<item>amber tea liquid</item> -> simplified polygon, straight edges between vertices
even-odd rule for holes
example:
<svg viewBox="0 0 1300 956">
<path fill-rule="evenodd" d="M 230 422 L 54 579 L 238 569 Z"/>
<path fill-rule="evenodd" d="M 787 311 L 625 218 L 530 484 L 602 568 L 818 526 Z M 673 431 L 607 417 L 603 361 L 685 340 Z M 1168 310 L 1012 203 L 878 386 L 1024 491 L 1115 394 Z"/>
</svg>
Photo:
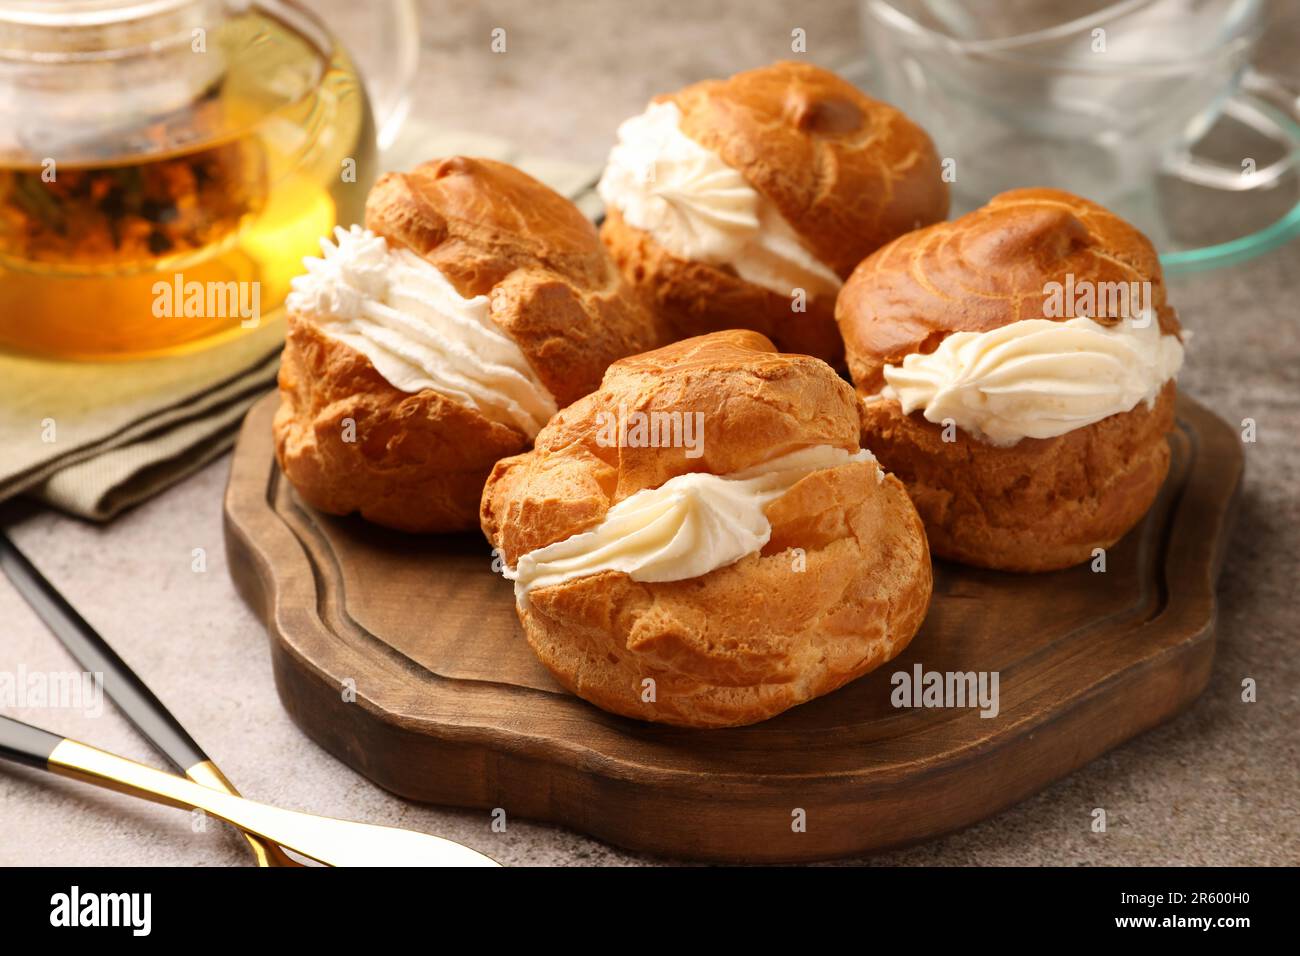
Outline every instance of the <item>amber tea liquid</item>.
<svg viewBox="0 0 1300 956">
<path fill-rule="evenodd" d="M 229 18 L 206 42 L 219 45 L 226 64 L 219 78 L 184 109 L 133 135 L 143 148 L 123 157 L 120 143 L 106 145 L 103 163 L 87 157 L 83 143 L 74 157 L 0 154 L 0 348 L 63 358 L 127 358 L 188 350 L 274 320 L 304 256 L 319 254 L 319 240 L 337 223 L 360 222 L 365 194 L 374 174 L 374 133 L 369 108 L 355 70 L 340 49 L 327 54 L 285 24 L 255 10 Z M 170 290 L 217 289 L 204 309 L 187 308 Z M 250 321 L 224 292 L 239 290 L 246 306 L 255 282 L 259 316 Z"/>
</svg>

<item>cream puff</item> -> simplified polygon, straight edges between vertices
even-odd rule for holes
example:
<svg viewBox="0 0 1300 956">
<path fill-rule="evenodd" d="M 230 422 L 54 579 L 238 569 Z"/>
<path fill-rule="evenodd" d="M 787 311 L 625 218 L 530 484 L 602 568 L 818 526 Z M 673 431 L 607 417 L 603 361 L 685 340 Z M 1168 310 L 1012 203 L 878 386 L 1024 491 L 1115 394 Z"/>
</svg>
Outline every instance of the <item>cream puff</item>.
<svg viewBox="0 0 1300 956">
<path fill-rule="evenodd" d="M 702 82 L 653 100 L 645 112 L 622 123 L 598 188 L 607 210 L 601 236 L 627 277 L 645 294 L 676 339 L 733 327 L 760 330 L 782 350 L 810 354 L 840 366 L 844 352 L 833 318 L 834 301 L 844 279 L 866 255 L 905 232 L 945 218 L 949 200 L 938 157 L 929 136 L 897 109 L 869 98 L 835 74 L 810 64 L 782 62 L 725 79 Z"/>
<path fill-rule="evenodd" d="M 1002 194 L 969 215 L 903 236 L 861 262 L 840 293 L 836 314 L 845 341 L 849 370 L 864 401 L 864 442 L 904 481 L 924 521 L 935 555 L 997 570 L 1042 571 L 1072 566 L 1113 545 L 1141 519 L 1155 498 L 1168 470 L 1176 377 L 1183 360 L 1182 336 L 1174 308 L 1168 302 L 1159 259 L 1150 242 L 1134 227 L 1096 203 L 1054 189 L 1020 189 Z"/>
<path fill-rule="evenodd" d="M 357 512 L 373 522 L 412 532 L 453 531 L 475 528 L 483 484 L 495 461 L 522 451 L 556 411 L 597 387 L 609 362 L 657 344 L 656 325 L 603 249 L 594 227 L 569 201 L 515 168 L 491 160 L 457 157 L 382 176 L 368 195 L 364 228 L 337 229 L 333 240 L 322 240 L 323 258 L 308 260 L 288 299 L 289 326 L 279 379 L 282 402 L 274 421 L 277 458 L 285 475 L 308 504 L 335 515 Z"/>
<path fill-rule="evenodd" d="M 903 487 L 860 445 L 861 409 L 850 386 L 821 360 L 779 352 L 758 332 L 734 330 L 693 338 L 612 364 L 599 390 L 563 410 L 538 434 L 533 450 L 498 462 L 483 492 L 481 524 L 514 588 L 524 635 L 543 664 L 573 693 L 606 710 L 629 717 L 692 727 L 724 727 L 758 722 L 845 684 L 900 654 L 924 619 L 932 587 L 929 555 L 921 522 Z"/>
</svg>

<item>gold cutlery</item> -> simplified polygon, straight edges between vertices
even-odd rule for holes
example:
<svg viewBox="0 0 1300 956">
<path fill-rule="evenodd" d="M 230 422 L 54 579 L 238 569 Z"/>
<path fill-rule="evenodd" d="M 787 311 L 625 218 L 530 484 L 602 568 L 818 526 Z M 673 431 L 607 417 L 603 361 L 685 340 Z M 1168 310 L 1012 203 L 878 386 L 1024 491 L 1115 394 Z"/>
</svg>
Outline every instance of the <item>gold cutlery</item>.
<svg viewBox="0 0 1300 956">
<path fill-rule="evenodd" d="M 65 738 L 11 718 L 0 716 L 0 757 L 77 780 L 172 807 L 202 811 L 267 841 L 329 866 L 498 866 L 491 858 L 453 841 L 417 832 L 314 815 L 254 802 Z"/>
<path fill-rule="evenodd" d="M 239 795 L 236 789 L 150 689 L 126 664 L 107 642 L 22 553 L 4 533 L 0 530 L 0 566 L 23 597 L 88 674 L 102 675 L 104 692 L 116 704 L 143 735 L 176 769 L 195 782 L 235 796 Z M 247 836 L 258 866 L 300 866 L 278 847 L 268 845 L 252 836 Z"/>
<path fill-rule="evenodd" d="M 312 816 L 243 800 L 231 783 L 158 698 L 49 581 L 0 530 L 0 568 L 87 673 L 103 676 L 103 690 L 166 759 L 190 780 L 183 779 L 0 716 L 0 755 L 74 778 L 169 805 L 198 808 L 243 830 L 259 866 L 302 866 L 257 827 L 282 829 L 328 853 L 330 859 L 290 846 L 323 864 L 355 865 L 360 847 L 370 850 L 359 858 L 371 865 L 418 859 L 458 861 L 441 865 L 496 865 L 489 858 L 449 841 L 412 832 Z M 226 813 L 254 822 L 247 827 Z M 3 733 L 14 736 L 7 748 Z M 366 836 L 376 830 L 381 836 Z"/>
</svg>

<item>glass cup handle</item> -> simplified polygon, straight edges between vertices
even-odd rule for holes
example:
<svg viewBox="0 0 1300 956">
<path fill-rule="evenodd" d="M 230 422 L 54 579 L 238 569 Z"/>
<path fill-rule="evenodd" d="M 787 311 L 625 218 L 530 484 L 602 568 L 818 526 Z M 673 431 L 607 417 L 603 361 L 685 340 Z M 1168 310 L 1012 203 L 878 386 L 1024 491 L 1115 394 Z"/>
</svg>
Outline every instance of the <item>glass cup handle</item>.
<svg viewBox="0 0 1300 956">
<path fill-rule="evenodd" d="M 1219 190 L 1237 192 L 1271 187 L 1300 161 L 1300 94 L 1276 77 L 1251 69 L 1247 70 L 1238 89 L 1224 105 L 1223 113 L 1281 145 L 1285 151 L 1283 157 L 1256 169 L 1252 160 L 1244 159 L 1241 165 L 1235 166 L 1194 155 L 1185 148 L 1169 156 L 1164 163 L 1165 171 L 1187 182 Z"/>
</svg>

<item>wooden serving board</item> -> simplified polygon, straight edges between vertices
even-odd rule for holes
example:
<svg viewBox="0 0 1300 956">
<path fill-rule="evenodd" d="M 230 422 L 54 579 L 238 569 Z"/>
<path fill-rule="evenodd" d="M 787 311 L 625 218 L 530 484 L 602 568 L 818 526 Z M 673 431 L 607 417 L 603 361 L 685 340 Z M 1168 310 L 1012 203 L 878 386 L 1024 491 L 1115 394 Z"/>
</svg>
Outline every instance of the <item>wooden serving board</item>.
<svg viewBox="0 0 1300 956">
<path fill-rule="evenodd" d="M 1108 553 L 1105 574 L 1083 567 L 1039 576 L 1004 574 L 939 563 L 928 621 L 901 657 L 842 689 L 758 725 L 705 732 L 645 724 L 605 713 L 562 690 L 534 658 L 519 630 L 510 585 L 492 572 L 489 547 L 479 534 L 415 537 L 317 513 L 302 504 L 275 466 L 270 425 L 277 398 L 270 394 L 249 412 L 235 453 L 225 506 L 229 563 L 242 594 L 267 620 L 279 693 L 292 718 L 325 749 L 384 788 L 413 800 L 505 811 L 507 815 L 559 823 L 625 847 L 676 857 L 736 861 L 804 861 L 872 851 L 934 836 L 991 816 L 1185 708 L 1207 684 L 1214 649 L 1215 585 L 1242 471 L 1241 441 L 1230 427 L 1193 401 L 1180 396 L 1170 475 L 1146 521 Z M 892 675 L 920 664 L 927 671 L 997 671 L 1001 709 L 995 718 L 980 718 L 978 708 L 900 709 L 891 705 Z M 355 682 L 355 703 L 344 700 L 348 681 Z"/>
</svg>

